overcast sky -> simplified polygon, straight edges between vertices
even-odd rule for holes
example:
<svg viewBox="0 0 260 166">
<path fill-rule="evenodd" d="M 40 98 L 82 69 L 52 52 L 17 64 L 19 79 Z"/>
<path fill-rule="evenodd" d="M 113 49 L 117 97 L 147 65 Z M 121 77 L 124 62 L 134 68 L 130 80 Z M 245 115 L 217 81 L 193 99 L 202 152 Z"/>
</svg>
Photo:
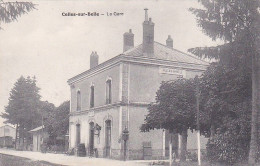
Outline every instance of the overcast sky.
<svg viewBox="0 0 260 166">
<path fill-rule="evenodd" d="M 135 45 L 142 43 L 142 23 L 144 20 L 144 8 L 149 8 L 148 14 L 152 19 L 155 24 L 155 41 L 165 44 L 168 35 L 172 36 L 175 48 L 185 52 L 190 48 L 200 46 L 208 46 L 217 45 L 209 37 L 205 36 L 197 26 L 194 15 L 189 12 L 187 8 L 194 7 L 200 7 L 196 0 L 149 0 L 143 1 L 137 0 L 111 1 L 99 0 L 79 1 L 33 1 L 37 4 L 37 9 L 19 18 L 18 21 L 7 24 L 1 24 L 4 29 L 0 31 L 0 112 L 4 112 L 4 108 L 8 103 L 9 93 L 17 79 L 22 75 L 25 77 L 30 76 L 36 76 L 37 80 L 37 86 L 41 88 L 40 93 L 43 101 L 47 100 L 57 106 L 66 100 L 69 100 L 70 92 L 67 83 L 68 79 L 88 69 L 89 69 L 89 57 L 92 51 L 97 51 L 101 63 L 121 53 L 123 48 L 123 33 L 127 31 L 131 28 L 135 36 Z M 81 17 L 62 16 L 62 12 L 95 12 L 105 14 L 104 16 L 94 17 L 87 16 Z M 106 16 L 107 12 L 111 13 L 115 12 L 124 13 L 124 16 Z M 0 126 L 4 120 L 0 119 Z"/>
</svg>

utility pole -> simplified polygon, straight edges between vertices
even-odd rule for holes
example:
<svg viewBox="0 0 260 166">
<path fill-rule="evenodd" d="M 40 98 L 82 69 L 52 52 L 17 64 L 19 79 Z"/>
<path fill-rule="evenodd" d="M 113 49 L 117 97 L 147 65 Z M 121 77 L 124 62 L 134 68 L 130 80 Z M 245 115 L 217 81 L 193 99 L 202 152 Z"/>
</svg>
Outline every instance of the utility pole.
<svg viewBox="0 0 260 166">
<path fill-rule="evenodd" d="M 6 140 L 5 135 L 5 125 L 4 128 L 4 145 L 3 146 L 5 147 L 6 142 L 5 138 Z"/>
<path fill-rule="evenodd" d="M 198 166 L 201 166 L 201 157 L 200 142 L 200 127 L 199 118 L 200 112 L 199 105 L 200 93 L 199 84 L 199 80 L 198 76 L 195 77 L 196 91 L 196 103 L 197 117 L 196 121 L 197 127 L 197 140 L 198 156 Z"/>
<path fill-rule="evenodd" d="M 172 166 L 172 134 L 171 132 L 171 137 L 169 143 L 169 166 Z"/>
</svg>

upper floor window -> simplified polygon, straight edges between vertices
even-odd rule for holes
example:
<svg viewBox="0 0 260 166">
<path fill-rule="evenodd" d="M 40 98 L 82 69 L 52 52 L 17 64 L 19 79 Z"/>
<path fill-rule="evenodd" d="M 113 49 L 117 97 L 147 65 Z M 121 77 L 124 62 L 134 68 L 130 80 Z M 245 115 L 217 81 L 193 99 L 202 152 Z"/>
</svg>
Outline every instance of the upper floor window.
<svg viewBox="0 0 260 166">
<path fill-rule="evenodd" d="M 90 99 L 90 108 L 93 108 L 94 106 L 94 85 L 91 86 Z"/>
<path fill-rule="evenodd" d="M 112 99 L 111 101 L 112 96 L 111 91 L 111 79 L 110 79 L 106 81 L 106 104 L 111 104 L 111 103 Z"/>
<path fill-rule="evenodd" d="M 81 94 L 79 90 L 77 93 L 77 111 L 80 111 L 81 109 Z"/>
</svg>

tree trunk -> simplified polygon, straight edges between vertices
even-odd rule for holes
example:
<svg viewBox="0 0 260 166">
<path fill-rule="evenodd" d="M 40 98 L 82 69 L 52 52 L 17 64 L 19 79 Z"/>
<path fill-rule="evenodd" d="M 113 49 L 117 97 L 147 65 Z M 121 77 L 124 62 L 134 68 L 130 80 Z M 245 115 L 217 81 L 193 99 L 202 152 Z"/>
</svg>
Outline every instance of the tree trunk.
<svg viewBox="0 0 260 166">
<path fill-rule="evenodd" d="M 17 149 L 17 135 L 18 137 L 17 133 L 18 135 L 18 130 L 19 126 L 17 122 L 16 128 L 15 139 L 15 149 Z"/>
<path fill-rule="evenodd" d="M 259 137 L 258 130 L 258 126 L 260 107 L 260 64 L 260 56 L 257 52 L 257 54 L 254 54 L 252 58 L 252 111 L 251 130 L 251 137 L 250 146 L 249 157 L 248 161 L 249 165 L 255 165 L 257 159 L 258 145 Z"/>
<path fill-rule="evenodd" d="M 210 137 L 209 141 L 212 142 L 213 142 L 215 136 L 216 130 L 215 126 L 213 123 L 210 128 Z"/>
<path fill-rule="evenodd" d="M 187 146 L 187 129 L 184 129 L 182 132 L 181 137 L 182 141 L 181 139 L 181 148 L 180 159 L 181 163 L 182 161 L 186 161 Z"/>
<path fill-rule="evenodd" d="M 22 137 L 19 137 L 20 141 L 20 145 L 19 145 L 22 150 L 24 150 L 24 127 L 22 126 L 20 126 L 20 131 L 19 129 L 20 133 L 20 136 Z"/>
</svg>

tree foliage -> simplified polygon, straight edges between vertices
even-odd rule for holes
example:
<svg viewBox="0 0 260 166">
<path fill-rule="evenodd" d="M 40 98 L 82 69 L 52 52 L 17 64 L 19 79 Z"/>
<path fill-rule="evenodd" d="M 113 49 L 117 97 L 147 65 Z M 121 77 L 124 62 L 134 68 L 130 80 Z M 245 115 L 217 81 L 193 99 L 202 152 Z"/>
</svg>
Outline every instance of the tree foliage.
<svg viewBox="0 0 260 166">
<path fill-rule="evenodd" d="M 210 137 L 208 145 L 208 156 L 211 161 L 220 162 L 224 165 L 225 164 L 229 165 L 247 159 L 249 150 L 250 133 L 251 111 L 251 70 L 248 68 L 244 68 L 237 64 L 234 68 L 225 66 L 218 63 L 213 63 L 201 77 L 200 84 L 201 93 L 200 110 L 200 115 L 201 133 Z"/>
<path fill-rule="evenodd" d="M 36 85 L 36 80 L 34 76 L 33 78 L 27 77 L 26 79 L 22 76 L 21 76 L 14 85 L 10 93 L 9 101 L 7 106 L 5 107 L 5 111 L 1 116 L 5 119 L 6 119 L 5 123 L 10 123 L 17 126 L 19 129 L 19 134 L 22 139 L 26 138 L 30 140 L 30 136 L 27 132 L 32 129 L 38 126 L 40 122 L 40 100 L 41 96 L 39 94 L 39 90 L 40 90 Z"/>
<path fill-rule="evenodd" d="M 70 102 L 68 101 L 64 101 L 60 106 L 56 107 L 53 111 L 48 114 L 46 120 L 45 118 L 44 123 L 50 136 L 50 137 L 54 143 L 56 138 L 58 136 L 64 137 L 67 133 L 69 128 L 69 120 Z"/>
<path fill-rule="evenodd" d="M 222 119 L 227 116 L 237 117 L 237 113 L 233 109 L 237 105 L 246 101 L 249 102 L 251 101 L 251 70 L 247 67 L 240 64 L 234 65 L 234 67 L 222 65 L 219 63 L 212 63 L 208 68 L 202 75 L 200 79 L 200 89 L 201 93 L 200 102 L 200 114 L 201 132 L 208 136 L 210 135 L 210 127 L 214 126 L 214 128 L 218 128 L 223 124 Z"/>
<path fill-rule="evenodd" d="M 224 57 L 232 58 L 232 56 L 240 57 L 245 57 L 252 56 L 252 51 L 255 51 L 257 47 L 256 39 L 259 33 L 259 12 L 258 10 L 260 5 L 258 0 L 199 0 L 203 7 L 202 9 L 189 8 L 191 12 L 196 15 L 197 19 L 198 26 L 201 27 L 203 32 L 214 40 L 219 39 L 225 41 L 225 44 L 219 46 L 213 47 L 200 47 L 194 48 L 187 50 L 201 57 L 225 59 Z"/>
<path fill-rule="evenodd" d="M 207 144 L 207 150 L 208 158 L 210 161 L 223 163 L 221 165 L 234 165 L 240 162 L 246 161 L 248 157 L 250 137 L 250 129 L 251 111 L 250 102 L 246 101 L 236 105 L 233 109 L 235 116 L 226 115 L 221 118 L 221 124 L 216 129 L 215 135 L 213 139 Z"/>
<path fill-rule="evenodd" d="M 141 127 L 141 131 L 148 131 L 152 129 L 166 129 L 171 131 L 175 131 L 181 134 L 183 130 L 191 129 L 195 129 L 195 124 L 196 102 L 195 94 L 194 83 L 192 79 L 178 79 L 180 80 L 172 81 L 162 82 L 160 87 L 156 94 L 156 102 L 151 104 L 148 108 L 149 112 L 145 119 L 145 123 Z"/>
<path fill-rule="evenodd" d="M 259 140 L 259 134 L 257 130 L 260 110 L 260 94 L 259 90 L 260 82 L 260 54 L 259 47 L 260 41 L 259 37 L 260 27 L 260 16 L 259 12 L 260 4 L 260 0 L 199 0 L 203 7 L 199 9 L 191 8 L 190 11 L 196 15 L 198 26 L 201 27 L 203 32 L 214 40 L 218 39 L 223 40 L 225 44 L 214 47 L 200 47 L 189 49 L 188 51 L 200 57 L 213 58 L 220 60 L 218 66 L 211 77 L 204 80 L 204 89 L 207 85 L 209 91 L 204 93 L 210 97 L 201 104 L 205 106 L 204 112 L 208 113 L 209 121 L 216 127 L 218 131 L 214 141 L 221 141 L 216 146 L 214 150 L 219 149 L 217 156 L 222 156 L 222 159 L 229 163 L 239 157 L 237 150 L 241 150 L 244 145 L 248 146 L 248 140 L 243 143 L 230 136 L 229 133 L 236 135 L 241 132 L 235 133 L 228 130 L 218 130 L 229 125 L 231 129 L 236 122 L 242 122 L 244 117 L 240 116 L 241 111 L 235 107 L 244 103 L 251 103 L 253 105 L 248 104 L 243 110 L 248 118 L 248 108 L 252 108 L 252 118 L 248 120 L 252 120 L 251 135 L 251 145 L 249 159 L 249 164 L 254 164 L 256 160 Z M 241 125 L 245 125 L 244 128 L 248 129 L 247 123 L 238 123 Z M 235 123 L 230 123 L 226 120 L 231 118 Z M 244 155 L 248 153 L 248 148 L 244 148 Z M 229 142 L 229 149 L 226 145 L 225 142 Z M 229 151 L 231 147 L 233 150 Z M 223 151 L 224 148 L 228 150 Z M 209 79 L 216 77 L 215 79 Z M 239 134 L 239 137 L 243 135 Z"/>
<path fill-rule="evenodd" d="M 180 80 L 172 81 L 162 82 L 160 87 L 156 94 L 156 102 L 151 104 L 148 108 L 148 113 L 145 119 L 145 123 L 140 127 L 141 131 L 146 132 L 152 129 L 165 129 L 170 131 L 170 132 L 175 134 L 178 133 L 182 136 L 182 143 L 180 157 L 181 162 L 186 160 L 187 140 L 187 130 L 190 129 L 192 130 L 196 128 L 196 105 L 195 83 L 193 79 L 178 79 Z"/>
<path fill-rule="evenodd" d="M 0 2 L 0 26 L 2 22 L 3 23 L 9 23 L 15 20 L 17 20 L 17 18 L 24 14 L 26 14 L 31 11 L 34 10 L 36 5 L 31 2 L 5 2 L 2 0 Z M 1 30 L 1 25 L 0 28 Z"/>
</svg>

